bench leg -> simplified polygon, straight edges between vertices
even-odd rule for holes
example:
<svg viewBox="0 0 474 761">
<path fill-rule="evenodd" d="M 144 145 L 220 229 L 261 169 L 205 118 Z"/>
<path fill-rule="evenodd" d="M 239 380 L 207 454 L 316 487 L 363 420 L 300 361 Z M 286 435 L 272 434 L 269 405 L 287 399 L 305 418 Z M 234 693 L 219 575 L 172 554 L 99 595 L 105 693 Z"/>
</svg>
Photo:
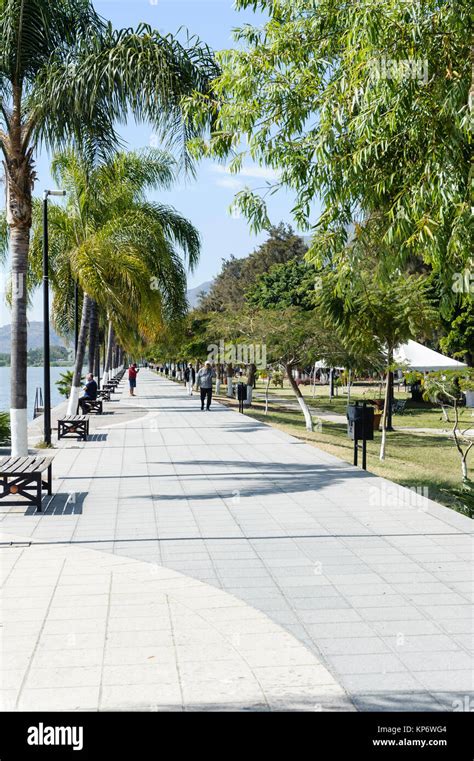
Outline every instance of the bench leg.
<svg viewBox="0 0 474 761">
<path fill-rule="evenodd" d="M 48 489 L 47 491 L 48 495 L 52 495 L 52 464 L 50 464 L 47 471 L 48 477 Z"/>
<path fill-rule="evenodd" d="M 36 504 L 37 510 L 38 512 L 42 512 L 42 480 L 41 473 L 39 473 L 36 478 L 37 486 L 37 493 Z"/>
</svg>

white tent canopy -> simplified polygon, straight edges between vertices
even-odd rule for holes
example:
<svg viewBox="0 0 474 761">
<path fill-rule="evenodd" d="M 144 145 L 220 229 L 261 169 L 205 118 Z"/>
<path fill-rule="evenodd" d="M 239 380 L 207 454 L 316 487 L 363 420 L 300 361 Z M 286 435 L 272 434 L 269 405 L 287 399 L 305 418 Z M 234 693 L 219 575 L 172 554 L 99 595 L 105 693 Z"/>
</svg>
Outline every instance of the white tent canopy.
<svg viewBox="0 0 474 761">
<path fill-rule="evenodd" d="M 422 372 L 429 371 L 437 371 L 459 369 L 467 366 L 466 365 L 443 355 L 413 340 L 410 340 L 395 351 L 394 362 L 395 364 L 399 363 L 403 366 L 407 366 L 411 369 Z"/>
<path fill-rule="evenodd" d="M 320 369 L 327 370 L 331 369 L 329 365 L 323 360 L 318 360 L 320 361 L 315 362 L 313 366 L 314 369 Z M 338 366 L 333 369 L 344 370 L 343 366 Z"/>
</svg>

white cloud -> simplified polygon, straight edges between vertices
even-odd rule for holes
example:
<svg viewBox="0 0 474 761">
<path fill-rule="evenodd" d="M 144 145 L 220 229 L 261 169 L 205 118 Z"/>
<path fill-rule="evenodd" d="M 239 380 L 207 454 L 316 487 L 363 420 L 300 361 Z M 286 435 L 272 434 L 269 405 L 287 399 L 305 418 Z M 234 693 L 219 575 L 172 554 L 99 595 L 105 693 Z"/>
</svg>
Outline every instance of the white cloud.
<svg viewBox="0 0 474 761">
<path fill-rule="evenodd" d="M 226 177 L 228 176 L 217 179 L 215 184 L 218 186 L 236 191 L 243 189 L 244 185 L 241 181 L 233 177 Z"/>
<path fill-rule="evenodd" d="M 273 181 L 277 181 L 280 176 L 280 172 L 267 167 L 249 166 L 243 166 L 239 174 L 244 177 L 263 179 Z"/>
<path fill-rule="evenodd" d="M 279 180 L 280 173 L 272 168 L 253 165 L 243 165 L 241 169 L 238 173 L 232 173 L 229 168 L 218 164 L 213 164 L 211 167 L 211 171 L 216 174 L 223 175 L 234 179 L 234 182 L 238 182 L 237 178 L 241 177 L 241 178 L 265 180 L 273 182 Z M 241 188 L 243 183 L 238 183 Z M 218 185 L 223 181 L 217 181 Z M 231 187 L 229 184 L 224 187 Z"/>
</svg>

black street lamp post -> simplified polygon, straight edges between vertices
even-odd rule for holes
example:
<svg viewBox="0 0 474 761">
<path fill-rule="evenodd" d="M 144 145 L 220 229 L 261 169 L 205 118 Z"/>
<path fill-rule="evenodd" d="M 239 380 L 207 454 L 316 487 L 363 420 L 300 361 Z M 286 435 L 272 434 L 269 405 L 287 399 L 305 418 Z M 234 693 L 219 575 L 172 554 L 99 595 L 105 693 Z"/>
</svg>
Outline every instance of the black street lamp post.
<svg viewBox="0 0 474 761">
<path fill-rule="evenodd" d="M 49 319 L 49 264 L 48 255 L 49 251 L 48 242 L 48 200 L 49 196 L 66 196 L 66 191 L 53 191 L 45 190 L 43 197 L 43 326 L 44 336 L 43 340 L 44 350 L 44 355 L 43 359 L 44 365 L 44 441 L 46 445 L 51 445 L 51 395 L 50 372 L 50 342 Z"/>
</svg>

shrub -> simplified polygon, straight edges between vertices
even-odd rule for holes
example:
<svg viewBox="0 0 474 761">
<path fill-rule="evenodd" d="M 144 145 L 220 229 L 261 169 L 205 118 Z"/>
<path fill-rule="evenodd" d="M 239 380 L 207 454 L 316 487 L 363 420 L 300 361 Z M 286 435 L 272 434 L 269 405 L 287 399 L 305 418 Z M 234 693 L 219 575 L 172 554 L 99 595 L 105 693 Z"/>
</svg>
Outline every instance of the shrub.
<svg viewBox="0 0 474 761">
<path fill-rule="evenodd" d="M 10 420 L 9 413 L 5 412 L 0 412 L 0 444 L 10 444 Z"/>
<path fill-rule="evenodd" d="M 73 379 L 73 370 L 68 370 L 60 374 L 60 378 L 56 381 L 56 385 L 61 395 L 66 398 L 69 398 L 70 393 Z M 84 379 L 83 375 L 81 378 L 81 384 Z"/>
<path fill-rule="evenodd" d="M 275 387 L 279 386 L 283 389 L 283 373 L 278 370 L 273 372 L 272 376 L 272 380 L 273 384 Z"/>
</svg>

